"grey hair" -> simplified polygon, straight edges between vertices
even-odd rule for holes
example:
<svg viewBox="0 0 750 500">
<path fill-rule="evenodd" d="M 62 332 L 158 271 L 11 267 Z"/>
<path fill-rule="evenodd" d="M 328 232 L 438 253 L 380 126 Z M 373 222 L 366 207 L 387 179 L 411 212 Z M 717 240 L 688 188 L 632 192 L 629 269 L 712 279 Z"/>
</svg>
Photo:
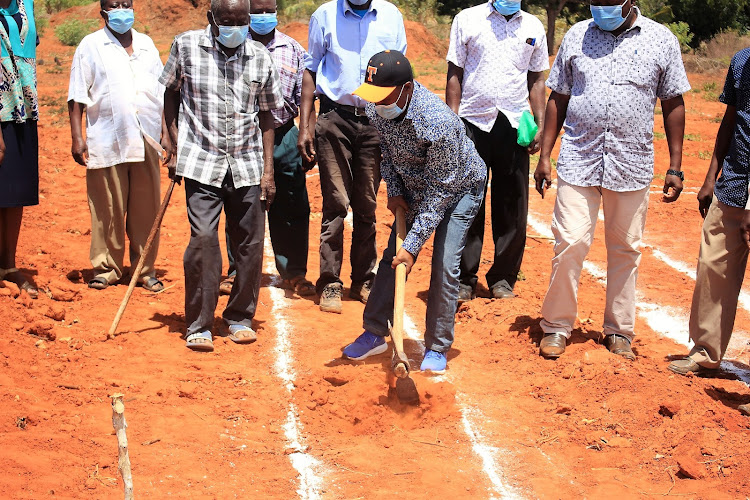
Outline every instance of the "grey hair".
<svg viewBox="0 0 750 500">
<path fill-rule="evenodd" d="M 210 5 L 210 9 L 212 13 L 220 11 L 221 9 L 225 7 L 226 3 L 232 2 L 234 0 L 211 0 Z M 250 8 L 250 0 L 244 0 L 246 1 L 248 6 L 248 11 Z"/>
</svg>

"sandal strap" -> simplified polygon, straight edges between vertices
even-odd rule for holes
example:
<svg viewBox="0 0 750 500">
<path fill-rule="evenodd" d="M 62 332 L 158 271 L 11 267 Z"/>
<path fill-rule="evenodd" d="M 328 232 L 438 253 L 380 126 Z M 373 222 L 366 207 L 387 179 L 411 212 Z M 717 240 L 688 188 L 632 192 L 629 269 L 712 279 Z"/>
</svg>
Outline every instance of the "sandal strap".
<svg viewBox="0 0 750 500">
<path fill-rule="evenodd" d="M 190 342 L 197 339 L 202 339 L 212 341 L 212 336 L 210 331 L 202 331 L 200 332 L 196 332 L 191 334 L 186 337 L 186 342 Z"/>
<path fill-rule="evenodd" d="M 19 269 L 15 267 L 11 268 L 5 269 L 0 268 L 0 280 L 4 279 L 6 275 L 11 274 L 17 272 L 19 272 Z"/>
</svg>

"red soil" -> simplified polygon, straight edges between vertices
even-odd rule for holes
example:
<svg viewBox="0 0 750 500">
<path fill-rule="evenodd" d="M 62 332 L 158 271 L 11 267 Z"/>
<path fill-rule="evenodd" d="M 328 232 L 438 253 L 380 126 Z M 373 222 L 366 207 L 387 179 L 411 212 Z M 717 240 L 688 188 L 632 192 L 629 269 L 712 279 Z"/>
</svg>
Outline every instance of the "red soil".
<svg viewBox="0 0 750 500">
<path fill-rule="evenodd" d="M 735 407 L 750 400 L 750 389 L 732 378 L 704 379 L 671 375 L 665 368 L 670 355 L 684 354 L 685 348 L 659 336 L 639 317 L 636 363 L 623 362 L 597 343 L 604 302 L 603 285 L 584 273 L 579 300 L 580 326 L 566 355 L 556 362 L 538 358 L 539 311 L 549 277 L 551 246 L 545 239 L 530 239 L 517 299 L 499 302 L 480 297 L 458 311 L 455 348 L 451 351 L 449 375 L 436 381 L 414 374 L 423 404 L 417 408 L 403 407 L 388 393 L 387 356 L 354 365 L 340 360 L 340 348 L 360 332 L 362 304 L 347 299 L 343 316 L 321 313 L 314 302 L 286 294 L 285 306 L 276 308 L 271 276 L 265 275 L 256 320 L 260 340 L 251 346 L 238 346 L 218 335 L 214 354 L 197 354 L 184 349 L 182 253 L 188 239 L 184 192 L 177 188 L 164 222 L 157 268 L 168 289 L 156 296 L 137 288 L 114 340 L 103 341 L 126 286 L 93 292 L 84 285 L 92 275 L 88 261 L 89 225 L 83 168 L 73 163 L 64 106 L 71 49 L 57 44 L 50 29 L 40 45 L 39 89 L 43 106 L 40 127 L 41 205 L 26 210 L 19 251 L 19 266 L 29 271 L 45 292 L 36 302 L 0 287 L 0 386 L 0 496 L 7 498 L 74 497 L 120 497 L 122 485 L 117 470 L 117 445 L 111 429 L 109 394 L 124 392 L 135 487 L 139 496 L 291 498 L 296 495 L 300 479 L 290 460 L 298 449 L 289 445 L 285 433 L 290 402 L 296 408 L 304 450 L 323 464 L 322 495 L 329 498 L 442 497 L 484 498 L 498 495 L 465 431 L 465 414 L 497 462 L 497 473 L 523 496 L 534 498 L 682 496 L 692 498 L 738 498 L 750 495 L 749 421 Z M 694 194 L 686 193 L 675 205 L 665 205 L 653 194 L 647 230 L 649 244 L 693 266 L 701 230 Z M 706 100 L 705 93 L 689 93 L 687 133 L 696 137 L 685 146 L 686 189 L 694 192 L 700 186 L 712 146 L 723 106 Z M 688 313 L 692 282 L 645 251 L 639 289 L 645 300 Z M 165 54 L 174 32 L 203 24 L 203 10 L 167 0 L 150 12 L 137 11 Z M 431 249 L 428 245 L 407 284 L 407 312 L 422 332 Z M 445 47 L 409 23 L 409 45 L 418 71 L 441 63 Z M 312 207 L 309 278 L 317 278 L 321 199 L 316 176 L 308 181 Z M 295 380 L 290 394 L 277 373 L 277 339 L 285 320 Z M 379 248 L 384 247 L 392 219 L 385 206 L 384 185 L 378 210 Z M 548 223 L 555 191 L 544 201 L 532 194 L 531 211 Z M 657 174 L 667 170 L 666 140 L 657 138 Z M 599 231 L 590 258 L 603 267 L 605 252 Z M 750 330 L 750 315 L 740 310 L 736 330 Z M 723 75 L 690 76 L 696 88 Z M 297 23 L 285 31 L 304 40 L 307 28 Z M 86 7 L 63 15 L 96 15 L 96 7 Z M 493 251 L 485 248 L 484 272 Z M 410 353 L 418 350 L 414 341 L 406 342 Z"/>
</svg>

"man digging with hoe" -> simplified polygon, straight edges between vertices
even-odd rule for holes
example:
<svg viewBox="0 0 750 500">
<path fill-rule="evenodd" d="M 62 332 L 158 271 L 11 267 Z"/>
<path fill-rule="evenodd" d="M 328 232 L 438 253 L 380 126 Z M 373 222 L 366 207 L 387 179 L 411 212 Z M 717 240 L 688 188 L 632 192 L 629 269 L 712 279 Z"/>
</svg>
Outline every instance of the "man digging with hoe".
<svg viewBox="0 0 750 500">
<path fill-rule="evenodd" d="M 435 232 L 431 277 L 426 316 L 425 355 L 420 369 L 434 373 L 443 373 L 447 364 L 447 353 L 453 342 L 459 283 L 459 265 L 468 230 L 479 208 L 486 178 L 486 167 L 466 133 L 463 123 L 440 99 L 414 80 L 410 63 L 399 51 L 383 51 L 369 59 L 364 82 L 354 93 L 369 103 L 365 112 L 380 135 L 382 158 L 380 166 L 388 190 L 388 208 L 395 214 L 403 209 L 406 214 L 408 232 L 400 249 L 396 250 L 397 223 L 393 227 L 388 246 L 383 254 L 364 313 L 364 332 L 342 352 L 346 358 L 360 360 L 387 350 L 385 339 L 393 319 L 394 304 L 395 268 L 404 263 L 408 276 L 422 247 L 430 236 Z"/>
</svg>

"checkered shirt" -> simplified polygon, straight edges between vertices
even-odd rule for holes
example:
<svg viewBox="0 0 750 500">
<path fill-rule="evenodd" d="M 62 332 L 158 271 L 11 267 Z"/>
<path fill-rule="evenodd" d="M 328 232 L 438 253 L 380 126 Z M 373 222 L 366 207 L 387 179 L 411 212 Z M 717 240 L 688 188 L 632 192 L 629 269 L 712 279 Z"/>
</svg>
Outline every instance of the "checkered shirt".
<svg viewBox="0 0 750 500">
<path fill-rule="evenodd" d="M 650 185 L 653 178 L 654 160 L 653 135 L 656 98 L 663 101 L 677 97 L 690 90 L 682 59 L 679 42 L 669 29 L 639 14 L 633 26 L 618 36 L 602 30 L 591 20 L 583 21 L 573 26 L 566 34 L 547 80 L 547 86 L 557 93 L 570 96 L 557 166 L 558 176 L 568 183 L 583 187 L 599 186 L 617 192 L 637 191 Z"/>
<path fill-rule="evenodd" d="M 208 26 L 204 31 L 190 31 L 177 36 L 174 41 L 160 81 L 168 89 L 181 92 L 181 110 L 178 124 L 177 175 L 219 188 L 229 168 L 236 188 L 258 185 L 263 171 L 263 148 L 258 116 L 258 111 L 271 111 L 282 107 L 284 103 L 280 88 L 279 75 L 268 52 L 257 42 L 247 39 L 232 57 L 227 57 L 218 47 Z"/>
<path fill-rule="evenodd" d="M 275 35 L 265 47 L 270 52 L 274 63 L 279 72 L 281 89 L 284 101 L 283 107 L 273 111 L 274 121 L 274 126 L 278 128 L 299 115 L 300 102 L 302 82 L 305 66 L 306 51 L 295 39 L 275 29 Z"/>
</svg>

